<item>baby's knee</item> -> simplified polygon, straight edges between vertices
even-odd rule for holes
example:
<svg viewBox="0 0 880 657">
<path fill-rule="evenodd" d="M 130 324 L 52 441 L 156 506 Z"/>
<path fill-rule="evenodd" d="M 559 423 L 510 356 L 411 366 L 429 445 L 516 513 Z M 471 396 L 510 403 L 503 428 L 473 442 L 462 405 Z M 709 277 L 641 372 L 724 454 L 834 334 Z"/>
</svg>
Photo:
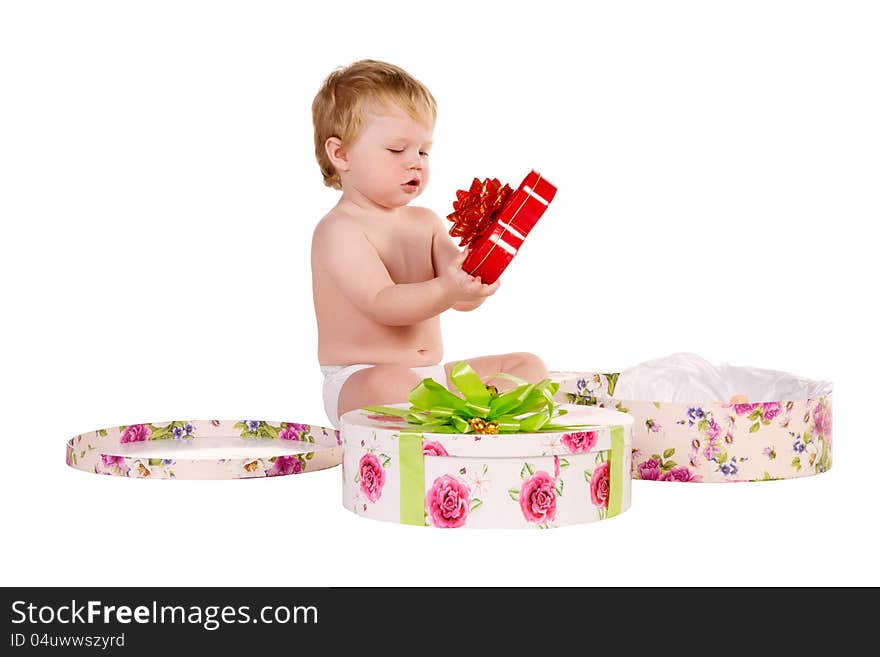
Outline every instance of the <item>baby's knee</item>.
<svg viewBox="0 0 880 657">
<path fill-rule="evenodd" d="M 531 370 L 540 371 L 546 371 L 546 367 L 542 359 L 535 354 L 527 352 L 516 352 L 509 355 L 517 360 L 519 366 L 527 368 Z"/>
</svg>

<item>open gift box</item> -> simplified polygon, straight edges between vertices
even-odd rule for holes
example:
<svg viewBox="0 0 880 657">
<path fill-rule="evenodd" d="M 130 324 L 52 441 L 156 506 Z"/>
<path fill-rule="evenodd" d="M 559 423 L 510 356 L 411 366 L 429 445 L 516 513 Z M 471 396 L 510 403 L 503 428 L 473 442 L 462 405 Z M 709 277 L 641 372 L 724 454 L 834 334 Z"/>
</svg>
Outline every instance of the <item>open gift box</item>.
<svg viewBox="0 0 880 657">
<path fill-rule="evenodd" d="M 630 506 L 631 484 L 631 417 L 609 409 L 563 405 L 567 424 L 588 425 L 586 430 L 499 434 L 412 433 L 400 418 L 358 410 L 343 414 L 340 427 L 343 443 L 343 503 L 345 508 L 368 518 L 415 525 L 448 528 L 549 528 L 606 519 L 624 511 Z"/>
<path fill-rule="evenodd" d="M 783 372 L 753 368 L 724 366 L 723 375 L 736 380 L 739 390 L 748 393 L 748 403 L 733 403 L 704 398 L 682 401 L 669 384 L 652 387 L 643 385 L 636 399 L 630 391 L 622 395 L 619 389 L 620 373 L 579 372 L 551 372 L 549 377 L 560 385 L 554 399 L 560 402 L 619 410 L 633 416 L 633 479 L 681 482 L 729 482 L 758 481 L 801 477 L 826 472 L 832 464 L 832 387 L 830 383 L 810 380 Z"/>
</svg>

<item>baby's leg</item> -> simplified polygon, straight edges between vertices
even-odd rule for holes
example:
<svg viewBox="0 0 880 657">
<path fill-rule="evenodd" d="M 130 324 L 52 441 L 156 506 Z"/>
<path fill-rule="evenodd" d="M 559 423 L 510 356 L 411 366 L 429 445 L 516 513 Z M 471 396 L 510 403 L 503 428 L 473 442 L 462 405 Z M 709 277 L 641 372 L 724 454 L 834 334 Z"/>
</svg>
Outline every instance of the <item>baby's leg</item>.
<svg viewBox="0 0 880 657">
<path fill-rule="evenodd" d="M 516 387 L 515 383 L 503 378 L 493 378 L 494 374 L 500 372 L 511 374 L 526 380 L 531 383 L 535 383 L 547 377 L 548 373 L 545 365 L 539 357 L 533 354 L 525 352 L 517 352 L 507 354 L 478 357 L 466 360 L 476 372 L 485 385 L 494 385 L 501 393 Z M 445 365 L 448 380 L 451 368 L 457 360 Z"/>
<path fill-rule="evenodd" d="M 421 377 L 408 368 L 403 366 L 382 364 L 360 370 L 351 375 L 345 382 L 340 391 L 338 403 L 338 417 L 348 411 L 372 405 L 382 405 L 407 402 L 409 393 L 420 381 Z"/>
</svg>

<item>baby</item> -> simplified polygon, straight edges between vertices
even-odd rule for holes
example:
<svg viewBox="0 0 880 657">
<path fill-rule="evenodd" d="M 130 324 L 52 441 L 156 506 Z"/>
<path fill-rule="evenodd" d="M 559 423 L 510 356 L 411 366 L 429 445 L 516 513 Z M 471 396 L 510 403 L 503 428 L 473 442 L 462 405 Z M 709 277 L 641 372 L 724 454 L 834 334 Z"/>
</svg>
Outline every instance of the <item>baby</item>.
<svg viewBox="0 0 880 657">
<path fill-rule="evenodd" d="M 498 290 L 499 282 L 487 285 L 460 269 L 465 256 L 448 235 L 448 223 L 426 208 L 410 206 L 429 182 L 429 157 L 436 114 L 435 99 L 425 86 L 395 65 L 366 59 L 330 73 L 312 103 L 316 156 L 326 185 L 342 191 L 339 201 L 314 228 L 311 253 L 313 296 L 318 328 L 318 358 L 324 377 L 324 406 L 330 421 L 337 427 L 342 413 L 365 406 L 406 402 L 410 390 L 427 376 L 447 387 L 451 363 L 441 364 L 443 349 L 439 314 L 446 310 L 472 311 Z M 485 383 L 503 391 L 514 386 L 509 380 L 491 376 L 501 371 L 535 382 L 547 376 L 546 366 L 531 353 L 512 353 L 466 359 Z"/>
</svg>

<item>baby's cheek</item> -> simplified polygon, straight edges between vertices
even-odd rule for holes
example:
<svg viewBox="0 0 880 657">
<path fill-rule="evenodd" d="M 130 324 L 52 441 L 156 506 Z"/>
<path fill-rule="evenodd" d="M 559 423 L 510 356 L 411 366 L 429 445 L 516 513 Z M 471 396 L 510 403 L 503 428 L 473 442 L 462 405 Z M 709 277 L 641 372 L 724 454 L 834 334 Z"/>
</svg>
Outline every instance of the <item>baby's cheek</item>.
<svg viewBox="0 0 880 657">
<path fill-rule="evenodd" d="M 376 166 L 371 173 L 370 177 L 371 187 L 377 192 L 383 192 L 387 190 L 395 184 L 395 179 L 393 174 L 389 167 L 384 167 Z"/>
</svg>

